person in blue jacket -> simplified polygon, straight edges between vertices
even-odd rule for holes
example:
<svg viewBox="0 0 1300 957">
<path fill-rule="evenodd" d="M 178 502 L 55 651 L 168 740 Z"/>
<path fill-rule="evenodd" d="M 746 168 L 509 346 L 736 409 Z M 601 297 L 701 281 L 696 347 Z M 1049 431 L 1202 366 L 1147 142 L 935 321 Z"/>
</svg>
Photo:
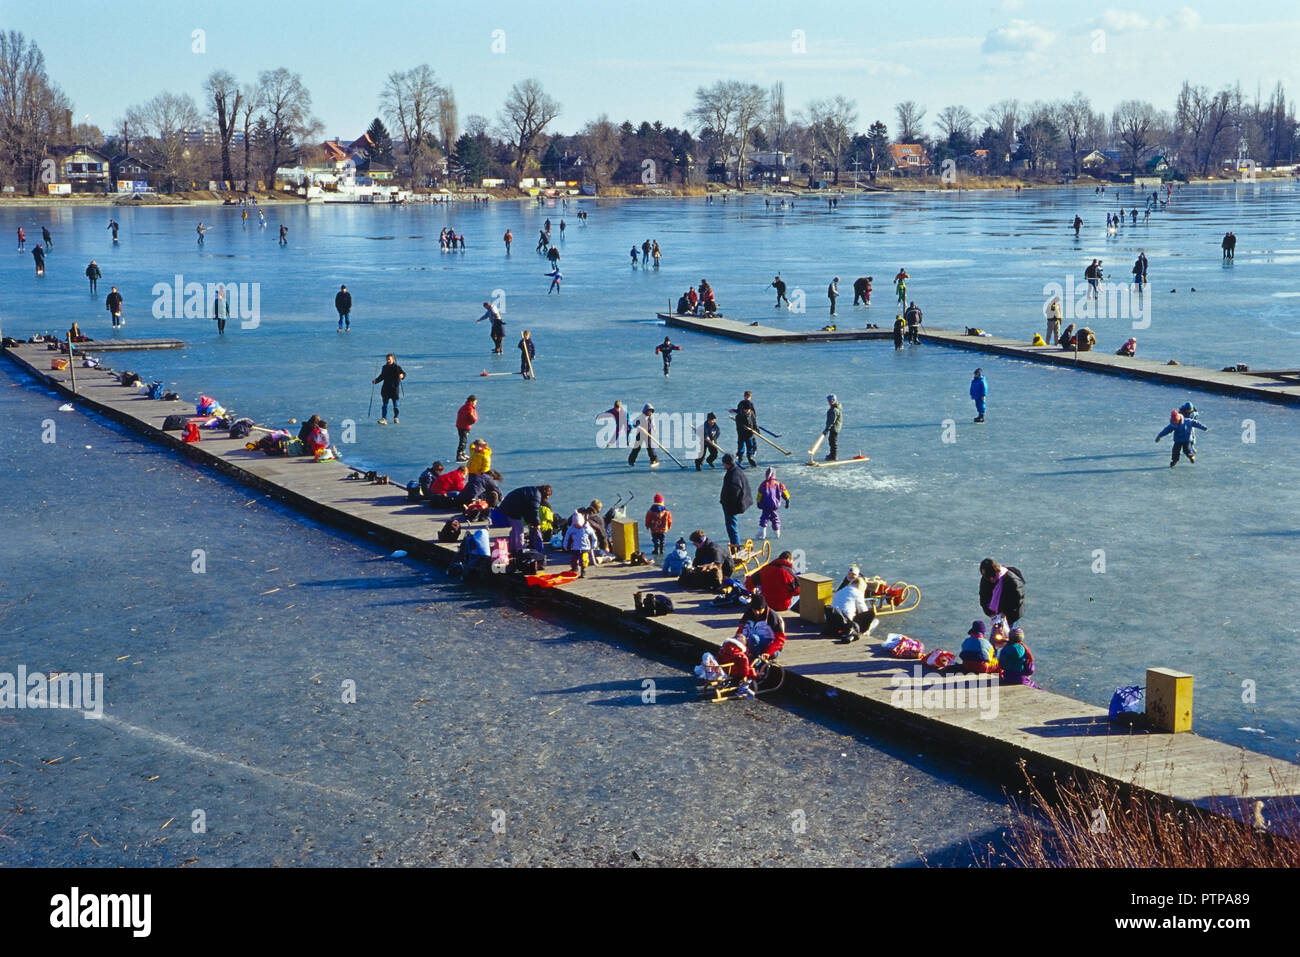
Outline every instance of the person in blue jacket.
<svg viewBox="0 0 1300 957">
<path fill-rule="evenodd" d="M 1173 433 L 1174 443 L 1170 467 L 1175 467 L 1179 460 L 1180 452 L 1185 453 L 1189 462 L 1194 463 L 1195 457 L 1192 437 L 1193 429 L 1208 430 L 1208 428 L 1191 415 L 1185 416 L 1176 409 L 1170 412 L 1170 422 L 1156 437 L 1157 444 L 1164 435 Z"/>
<path fill-rule="evenodd" d="M 981 368 L 976 368 L 970 387 L 970 396 L 973 400 L 978 414 L 973 421 L 977 423 L 983 423 L 985 419 L 986 408 L 985 401 L 988 391 L 988 387 Z"/>
</svg>

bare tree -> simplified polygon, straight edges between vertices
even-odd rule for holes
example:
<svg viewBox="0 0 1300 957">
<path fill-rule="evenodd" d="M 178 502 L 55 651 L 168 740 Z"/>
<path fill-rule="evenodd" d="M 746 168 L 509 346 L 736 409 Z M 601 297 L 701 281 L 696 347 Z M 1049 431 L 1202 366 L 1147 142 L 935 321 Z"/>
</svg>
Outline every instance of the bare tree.
<svg viewBox="0 0 1300 957">
<path fill-rule="evenodd" d="M 1090 126 L 1095 122 L 1095 116 L 1088 98 L 1081 91 L 1076 91 L 1071 99 L 1061 102 L 1056 109 L 1061 131 L 1068 145 L 1073 172 L 1077 176 L 1080 170 L 1081 147 L 1086 145 Z"/>
<path fill-rule="evenodd" d="M 899 143 L 915 143 L 920 141 L 923 136 L 922 121 L 926 113 L 925 108 L 920 106 L 913 101 L 903 101 L 895 105 L 895 112 L 899 122 Z"/>
<path fill-rule="evenodd" d="M 65 130 L 71 102 L 61 90 L 48 79 L 43 55 L 35 43 L 31 43 L 18 31 L 0 32 L 0 148 L 17 176 L 26 182 L 29 195 L 35 195 L 39 181 L 41 164 L 49 148 Z"/>
<path fill-rule="evenodd" d="M 1146 101 L 1128 100 L 1120 103 L 1113 113 L 1112 124 L 1116 135 L 1127 149 L 1131 157 L 1130 170 L 1136 174 L 1140 160 L 1154 147 L 1153 133 L 1159 121 L 1156 111 L 1152 105 Z"/>
<path fill-rule="evenodd" d="M 276 171 L 283 160 L 289 157 L 294 149 L 319 132 L 320 124 L 311 114 L 311 96 L 300 75 L 283 68 L 260 72 L 257 93 L 258 108 L 266 125 L 266 181 L 273 185 Z"/>
<path fill-rule="evenodd" d="M 944 108 L 937 114 L 936 125 L 946 143 L 955 137 L 968 139 L 972 139 L 975 119 L 966 107 L 959 105 L 953 105 Z"/>
<path fill-rule="evenodd" d="M 990 106 L 984 118 L 988 126 L 992 131 L 992 138 L 989 147 L 994 154 L 991 159 L 999 170 L 1004 168 L 1015 148 L 1015 135 L 1020 123 L 1022 113 L 1019 101 L 1015 99 L 1007 99 Z"/>
<path fill-rule="evenodd" d="M 414 186 L 424 185 L 426 175 L 433 158 L 431 144 L 435 127 L 441 117 L 441 103 L 446 91 L 437 80 L 435 73 L 424 63 L 410 70 L 390 73 L 381 94 L 381 110 L 392 125 L 401 131 L 406 157 L 411 170 L 411 181 Z"/>
<path fill-rule="evenodd" d="M 445 154 L 450 154 L 459 135 L 458 124 L 458 113 L 455 97 L 451 89 L 447 88 L 439 101 L 438 110 L 438 123 L 440 143 Z"/>
<path fill-rule="evenodd" d="M 515 157 L 514 164 L 521 177 L 525 171 L 527 159 L 537 150 L 538 139 L 548 125 L 560 114 L 561 105 L 545 93 L 539 81 L 531 78 L 513 85 L 499 116 L 499 124 L 504 134 L 511 142 Z"/>
<path fill-rule="evenodd" d="M 252 174 L 251 163 L 253 143 L 253 124 L 257 109 L 257 88 L 249 86 L 243 90 L 238 122 L 241 127 L 243 135 L 243 151 L 242 174 L 245 194 L 253 189 L 250 179 Z"/>
<path fill-rule="evenodd" d="M 610 121 L 607 115 L 602 113 L 596 120 L 588 122 L 578 136 L 583 157 L 586 161 L 586 168 L 591 171 L 594 186 L 599 190 L 600 186 L 608 181 L 620 164 L 621 154 L 621 137 L 618 127 Z"/>
<path fill-rule="evenodd" d="M 788 146 L 788 137 L 790 125 L 786 112 L 784 85 L 782 81 L 772 84 L 768 96 L 768 105 L 767 118 L 765 122 L 765 129 L 771 148 L 778 150 L 785 150 Z"/>
<path fill-rule="evenodd" d="M 193 170 L 192 161 L 198 151 L 197 144 L 188 143 L 186 133 L 197 129 L 201 121 L 201 113 L 193 98 L 188 95 L 163 92 L 132 110 L 141 123 L 143 131 L 151 139 L 161 161 L 160 172 L 168 191 L 174 191 L 178 183 L 188 182 Z"/>
<path fill-rule="evenodd" d="M 814 142 L 826 155 L 834 175 L 834 181 L 838 186 L 838 179 L 846 150 L 853 135 L 853 129 L 858 120 L 855 102 L 838 95 L 832 99 L 811 101 L 806 110 L 806 121 Z"/>
<path fill-rule="evenodd" d="M 728 149 L 735 148 L 735 180 L 738 188 L 743 188 L 742 168 L 750 131 L 759 115 L 767 104 L 767 95 L 759 86 L 738 81 L 718 81 L 710 88 L 699 87 L 695 93 L 696 105 L 688 114 L 701 131 L 709 129 L 716 138 L 718 147 L 725 157 Z"/>
<path fill-rule="evenodd" d="M 205 91 L 211 103 L 218 131 L 221 161 L 221 178 L 229 185 L 234 179 L 230 159 L 230 144 L 236 129 L 237 120 L 243 104 L 243 95 L 234 76 L 227 71 L 219 70 L 209 75 L 205 84 Z"/>
</svg>

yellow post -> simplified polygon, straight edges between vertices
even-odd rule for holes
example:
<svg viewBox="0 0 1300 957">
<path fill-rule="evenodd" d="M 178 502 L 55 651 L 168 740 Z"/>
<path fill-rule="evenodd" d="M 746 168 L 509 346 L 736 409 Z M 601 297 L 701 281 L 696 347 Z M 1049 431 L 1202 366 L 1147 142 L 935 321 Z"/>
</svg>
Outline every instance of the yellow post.
<svg viewBox="0 0 1300 957">
<path fill-rule="evenodd" d="M 826 609 L 831 600 L 833 592 L 833 580 L 825 576 L 813 573 L 806 573 L 797 577 L 800 591 L 799 606 L 799 615 L 802 620 L 812 623 L 824 623 L 826 616 Z"/>
<path fill-rule="evenodd" d="M 638 535 L 639 526 L 637 520 L 623 517 L 617 517 L 612 520 L 608 533 L 610 540 L 611 550 L 619 561 L 628 561 L 633 553 L 639 550 Z"/>
<path fill-rule="evenodd" d="M 1193 694 L 1193 675 L 1165 668 L 1151 668 L 1147 670 L 1146 691 L 1146 713 L 1151 724 L 1161 730 L 1173 733 L 1190 731 L 1192 722 Z"/>
</svg>

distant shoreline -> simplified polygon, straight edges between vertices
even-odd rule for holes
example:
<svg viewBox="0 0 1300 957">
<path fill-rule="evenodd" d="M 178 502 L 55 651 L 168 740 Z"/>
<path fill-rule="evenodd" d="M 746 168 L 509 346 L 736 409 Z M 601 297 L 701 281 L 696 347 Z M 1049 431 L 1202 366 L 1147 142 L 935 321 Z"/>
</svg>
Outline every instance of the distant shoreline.
<svg viewBox="0 0 1300 957">
<path fill-rule="evenodd" d="M 618 187 L 618 194 L 560 196 L 544 198 L 559 200 L 702 199 L 708 196 L 776 196 L 815 201 L 842 193 L 846 195 L 927 192 L 989 193 L 1020 190 L 1111 188 L 1133 187 L 1133 183 L 1113 183 L 1094 180 L 1057 183 L 1016 181 L 1008 178 L 992 178 L 980 185 L 946 187 L 936 176 L 922 179 L 900 179 L 883 186 L 845 184 L 818 190 L 790 186 L 739 191 L 731 187 L 708 190 L 692 187 L 685 191 L 675 189 L 656 193 Z M 188 196 L 184 194 L 161 196 L 153 194 L 143 201 L 116 198 L 116 194 L 82 194 L 70 196 L 0 196 L 0 207 L 65 207 L 146 208 L 188 206 L 238 209 L 243 207 L 216 198 Z M 413 206 L 431 206 L 487 200 L 491 203 L 530 202 L 538 197 L 481 189 L 440 195 L 438 201 L 422 201 L 390 205 Z M 255 197 L 257 206 L 308 205 L 302 198 L 268 194 Z M 1243 181 L 1227 178 L 1191 178 L 1185 185 L 1231 184 Z M 1260 175 L 1255 183 L 1292 182 L 1292 175 Z M 366 205 L 387 206 L 391 204 L 317 203 L 312 205 Z"/>
</svg>

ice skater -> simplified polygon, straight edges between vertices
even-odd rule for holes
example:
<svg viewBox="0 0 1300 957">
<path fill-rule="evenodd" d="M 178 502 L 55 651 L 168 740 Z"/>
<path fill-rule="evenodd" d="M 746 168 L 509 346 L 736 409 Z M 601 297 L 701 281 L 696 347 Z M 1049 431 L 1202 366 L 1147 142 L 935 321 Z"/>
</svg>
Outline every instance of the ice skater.
<svg viewBox="0 0 1300 957">
<path fill-rule="evenodd" d="M 1154 438 L 1157 444 L 1164 435 L 1172 433 L 1174 440 L 1170 468 L 1176 467 L 1181 453 L 1185 453 L 1189 463 L 1195 464 L 1195 455 L 1193 429 L 1208 431 L 1208 427 L 1195 418 L 1195 408 L 1190 406 L 1187 416 L 1177 410 L 1171 411 L 1169 424 Z"/>
<path fill-rule="evenodd" d="M 655 353 L 662 355 L 664 377 L 668 378 L 670 374 L 670 368 L 672 360 L 672 353 L 675 351 L 681 351 L 681 347 L 671 343 L 670 338 L 666 335 L 664 341 L 655 347 Z"/>
<path fill-rule="evenodd" d="M 788 509 L 790 502 L 790 495 L 785 485 L 777 480 L 773 467 L 767 467 L 765 477 L 758 489 L 757 503 L 760 511 L 759 527 L 761 540 L 767 538 L 767 525 L 771 525 L 775 535 L 779 540 L 781 533 L 781 525 L 778 511 L 783 506 Z"/>
<path fill-rule="evenodd" d="M 102 273 L 95 260 L 91 260 L 85 271 L 87 277 L 90 285 L 90 294 L 93 296 L 97 294 L 97 280 L 102 277 Z"/>
</svg>

